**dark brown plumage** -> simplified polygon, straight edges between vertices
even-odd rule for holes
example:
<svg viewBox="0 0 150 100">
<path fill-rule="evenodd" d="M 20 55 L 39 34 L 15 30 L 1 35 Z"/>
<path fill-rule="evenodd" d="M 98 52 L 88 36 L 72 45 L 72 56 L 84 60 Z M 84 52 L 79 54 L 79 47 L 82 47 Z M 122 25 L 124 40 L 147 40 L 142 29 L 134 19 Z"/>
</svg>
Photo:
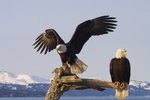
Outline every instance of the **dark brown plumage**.
<svg viewBox="0 0 150 100">
<path fill-rule="evenodd" d="M 66 63 L 70 64 L 70 65 L 73 69 L 73 65 L 78 67 L 76 67 L 80 74 L 81 73 L 87 68 L 80 67 L 82 66 L 82 64 L 86 66 L 83 62 L 79 60 L 78 64 L 77 62 L 77 58 L 76 54 L 79 54 L 83 46 L 91 36 L 97 35 L 101 35 L 106 34 L 109 32 L 113 32 L 116 26 L 116 22 L 115 17 L 103 16 L 95 18 L 94 19 L 88 20 L 78 25 L 71 39 L 68 43 L 65 43 L 54 29 L 48 29 L 37 38 L 35 43 L 32 45 L 36 46 L 33 48 L 39 48 L 36 50 L 41 52 L 39 53 L 46 52 L 43 54 L 45 54 L 56 48 L 61 58 L 63 64 Z M 80 61 L 81 65 L 79 63 Z"/>
<path fill-rule="evenodd" d="M 115 82 L 113 83 L 118 82 L 120 83 L 125 82 L 129 84 L 130 80 L 130 63 L 128 59 L 127 58 L 123 58 L 117 59 L 118 58 L 113 58 L 110 63 L 110 71 L 112 82 Z"/>
<path fill-rule="evenodd" d="M 116 54 L 115 58 L 111 59 L 110 64 L 110 73 L 112 81 L 116 86 L 117 87 L 115 91 L 116 91 L 115 96 L 120 100 L 124 100 L 128 95 L 128 85 L 130 81 L 130 76 L 131 72 L 130 63 L 127 57 L 126 57 L 127 55 L 127 51 L 124 49 L 123 48 L 119 48 L 116 53 Z"/>
</svg>

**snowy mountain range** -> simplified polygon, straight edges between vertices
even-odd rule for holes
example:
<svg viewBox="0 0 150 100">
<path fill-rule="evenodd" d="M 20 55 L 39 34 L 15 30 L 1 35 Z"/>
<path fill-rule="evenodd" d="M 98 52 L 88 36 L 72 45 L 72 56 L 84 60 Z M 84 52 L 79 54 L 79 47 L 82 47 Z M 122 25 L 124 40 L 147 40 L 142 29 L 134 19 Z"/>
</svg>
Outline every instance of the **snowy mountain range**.
<svg viewBox="0 0 150 100">
<path fill-rule="evenodd" d="M 0 83 L 9 84 L 16 84 L 25 85 L 33 83 L 49 83 L 49 80 L 44 79 L 36 76 L 32 76 L 25 74 L 18 74 L 18 75 L 8 72 L 4 71 L 0 71 Z M 142 88 L 146 90 L 150 90 L 150 81 L 143 81 L 131 80 L 130 85 L 131 86 L 137 87 L 138 88 Z"/>
<path fill-rule="evenodd" d="M 48 80 L 34 76 L 26 75 L 28 74 L 21 74 L 17 75 L 4 71 L 0 71 L 0 97 L 7 97 L 12 96 L 16 97 L 25 96 L 44 96 L 46 93 L 50 85 L 50 84 L 49 80 Z M 150 96 L 150 81 L 142 81 L 132 80 L 131 82 L 130 80 L 129 91 L 130 96 Z M 110 88 L 107 88 L 105 91 L 101 92 L 94 90 L 86 89 L 88 90 L 83 90 L 79 92 L 79 90 L 73 90 L 63 94 L 65 95 L 63 96 L 113 96 L 114 94 L 114 89 Z"/>
<path fill-rule="evenodd" d="M 133 80 L 130 82 L 130 86 L 133 86 L 137 88 L 142 88 L 146 90 L 150 90 L 150 81 L 141 81 Z"/>
<path fill-rule="evenodd" d="M 32 76 L 25 74 L 20 74 L 16 75 L 5 71 L 0 71 L 0 83 L 9 84 L 15 84 L 26 85 L 32 83 L 49 83 L 49 80 L 44 79 L 36 76 Z"/>
</svg>

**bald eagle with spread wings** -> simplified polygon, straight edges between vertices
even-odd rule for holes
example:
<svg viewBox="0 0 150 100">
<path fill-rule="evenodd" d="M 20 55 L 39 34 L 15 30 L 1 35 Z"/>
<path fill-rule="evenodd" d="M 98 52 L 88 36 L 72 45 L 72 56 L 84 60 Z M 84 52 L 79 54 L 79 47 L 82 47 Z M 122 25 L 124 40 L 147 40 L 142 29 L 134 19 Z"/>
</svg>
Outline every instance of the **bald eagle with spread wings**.
<svg viewBox="0 0 150 100">
<path fill-rule="evenodd" d="M 72 37 L 69 42 L 65 43 L 64 41 L 58 34 L 54 29 L 46 29 L 44 33 L 37 37 L 34 44 L 33 45 L 35 46 L 34 49 L 37 48 L 37 53 L 39 50 L 41 54 L 42 53 L 47 54 L 46 53 L 51 51 L 54 49 L 56 49 L 57 52 L 60 56 L 62 63 L 63 66 L 67 64 L 67 66 L 70 66 L 71 72 L 77 74 L 84 72 L 87 68 L 87 65 L 79 59 L 76 55 L 77 54 L 79 54 L 83 46 L 91 36 L 96 36 L 106 34 L 109 32 L 113 32 L 116 26 L 116 22 L 115 17 L 111 17 L 107 15 L 108 16 L 103 16 L 99 17 L 89 20 L 86 21 L 78 25 Z"/>
</svg>

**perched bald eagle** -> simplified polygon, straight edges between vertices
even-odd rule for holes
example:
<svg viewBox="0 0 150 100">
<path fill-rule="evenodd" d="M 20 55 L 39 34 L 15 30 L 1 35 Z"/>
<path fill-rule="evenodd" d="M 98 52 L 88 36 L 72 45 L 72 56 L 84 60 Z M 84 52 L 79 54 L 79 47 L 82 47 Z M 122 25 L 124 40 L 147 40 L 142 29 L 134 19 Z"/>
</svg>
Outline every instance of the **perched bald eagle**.
<svg viewBox="0 0 150 100">
<path fill-rule="evenodd" d="M 41 34 L 41 35 L 37 37 L 35 41 L 36 41 L 33 45 L 35 46 L 34 49 L 38 47 L 37 52 L 40 51 L 40 53 L 44 52 L 44 54 L 51 51 L 51 50 L 56 49 L 57 52 L 60 56 L 62 63 L 62 65 L 69 65 L 72 73 L 77 73 L 75 74 L 81 73 L 87 69 L 87 65 L 77 58 L 76 54 L 79 54 L 83 46 L 86 42 L 91 36 L 96 36 L 106 34 L 109 32 L 113 32 L 116 26 L 116 22 L 115 17 L 103 16 L 100 17 L 89 20 L 86 21 L 78 25 L 72 37 L 69 42 L 65 43 L 63 40 L 54 29 L 49 29 L 45 30 L 45 32 Z"/>
<path fill-rule="evenodd" d="M 116 90 L 116 97 L 122 100 L 123 99 L 125 99 L 128 95 L 128 85 L 130 81 L 130 63 L 128 59 L 126 57 L 127 53 L 125 49 L 119 48 L 121 49 L 118 49 L 116 53 L 116 57 L 111 60 L 110 65 L 110 73 L 112 81 L 113 83 L 114 81 L 115 85 L 117 85 L 118 88 Z"/>
</svg>

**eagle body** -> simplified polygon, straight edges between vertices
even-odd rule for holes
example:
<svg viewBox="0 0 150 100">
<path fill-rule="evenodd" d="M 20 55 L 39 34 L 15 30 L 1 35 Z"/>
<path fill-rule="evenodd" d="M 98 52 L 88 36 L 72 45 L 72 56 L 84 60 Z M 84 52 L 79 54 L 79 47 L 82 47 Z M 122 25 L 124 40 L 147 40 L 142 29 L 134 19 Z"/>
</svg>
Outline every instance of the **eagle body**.
<svg viewBox="0 0 150 100">
<path fill-rule="evenodd" d="M 110 73 L 112 82 L 117 86 L 116 92 L 115 96 L 116 94 L 116 97 L 122 100 L 126 98 L 128 95 L 128 85 L 130 81 L 130 74 L 131 72 L 130 63 L 128 59 L 129 58 L 126 58 L 127 53 L 126 50 L 121 48 L 122 49 L 118 49 L 116 53 L 116 57 L 112 59 L 111 58 L 110 65 Z"/>
<path fill-rule="evenodd" d="M 121 58 L 118 58 L 120 59 L 114 58 L 112 59 L 110 63 L 110 71 L 112 82 L 115 82 L 113 83 L 118 82 L 120 83 L 125 82 L 129 84 L 130 78 L 130 65 L 129 60 L 125 57 Z"/>
<path fill-rule="evenodd" d="M 89 38 L 93 36 L 97 36 L 105 34 L 108 34 L 108 32 L 113 32 L 116 26 L 116 22 L 115 17 L 110 17 L 107 15 L 108 16 L 103 16 L 99 17 L 89 20 L 85 21 L 78 25 L 73 34 L 72 38 L 68 42 L 64 42 L 64 41 L 58 34 L 54 29 L 46 29 L 41 35 L 36 38 L 34 45 L 34 49 L 37 48 L 37 52 L 40 51 L 40 53 L 44 53 L 45 54 L 48 52 L 53 51 L 51 50 L 56 49 L 57 52 L 60 56 L 62 63 L 62 65 L 66 65 L 66 63 L 68 67 L 69 66 L 73 73 L 78 74 L 83 72 L 87 69 L 87 65 L 83 62 L 77 57 L 77 53 L 78 55 L 82 49 L 82 48 L 86 42 L 87 42 Z"/>
<path fill-rule="evenodd" d="M 59 54 L 62 61 L 62 64 L 67 63 L 71 65 L 75 63 L 75 59 L 78 57 L 75 55 L 70 55 L 70 53 L 66 52 L 67 53 L 63 53 Z"/>
</svg>

